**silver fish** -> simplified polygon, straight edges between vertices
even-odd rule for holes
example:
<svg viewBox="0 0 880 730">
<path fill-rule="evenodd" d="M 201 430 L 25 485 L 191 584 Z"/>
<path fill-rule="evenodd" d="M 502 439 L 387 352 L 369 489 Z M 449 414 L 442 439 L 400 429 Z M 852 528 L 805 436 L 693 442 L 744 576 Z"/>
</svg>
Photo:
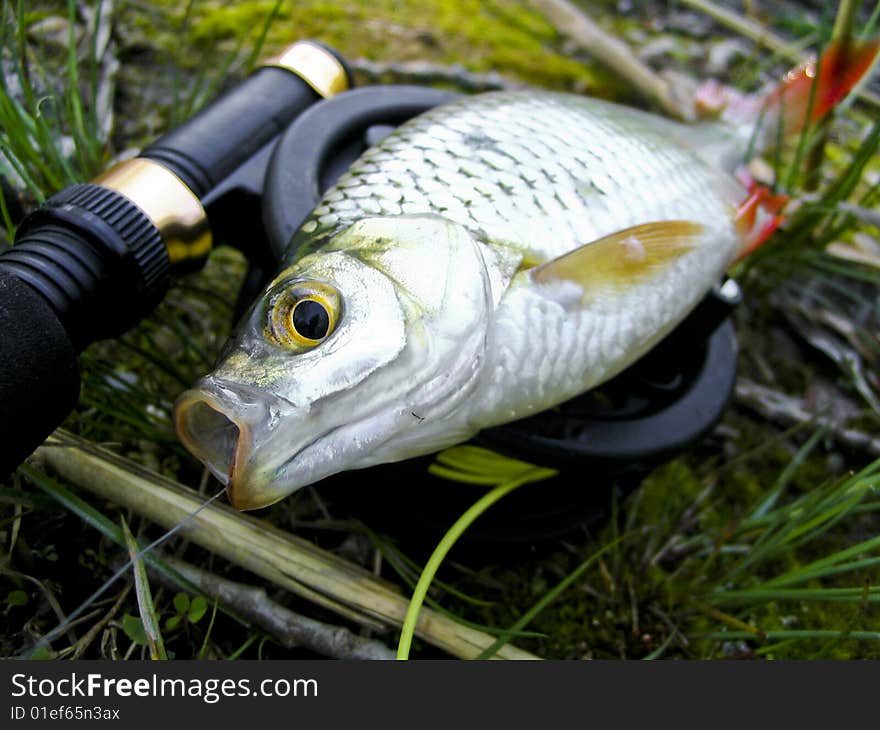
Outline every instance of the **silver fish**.
<svg viewBox="0 0 880 730">
<path fill-rule="evenodd" d="M 756 223 L 736 219 L 748 192 L 733 173 L 749 141 L 748 125 L 715 123 L 689 126 L 607 102 L 551 92 L 519 91 L 483 94 L 439 107 L 405 124 L 360 159 L 325 196 L 292 241 L 281 271 L 241 323 L 228 356 L 179 401 L 175 418 L 183 441 L 223 483 L 237 509 L 258 508 L 333 473 L 433 452 L 469 438 L 479 430 L 551 407 L 607 380 L 639 358 L 680 322 L 744 249 Z"/>
</svg>

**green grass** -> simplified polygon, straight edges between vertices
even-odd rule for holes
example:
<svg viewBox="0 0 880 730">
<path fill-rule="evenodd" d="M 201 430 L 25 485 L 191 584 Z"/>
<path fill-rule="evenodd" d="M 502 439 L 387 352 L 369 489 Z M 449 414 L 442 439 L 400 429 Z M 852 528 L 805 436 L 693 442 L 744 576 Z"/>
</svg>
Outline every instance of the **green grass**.
<svg viewBox="0 0 880 730">
<path fill-rule="evenodd" d="M 875 585 L 880 563 L 880 537 L 869 537 L 856 542 L 847 534 L 876 529 L 880 508 L 880 460 L 855 475 L 816 486 L 798 495 L 796 478 L 821 439 L 816 433 L 782 472 L 776 483 L 759 489 L 750 500 L 738 499 L 736 511 L 720 496 L 733 492 L 738 477 L 720 468 L 698 473 L 680 460 L 658 471 L 626 505 L 625 515 L 611 521 L 601 533 L 577 548 L 583 560 L 568 555 L 558 563 L 576 565 L 553 585 L 541 586 L 532 605 L 520 610 L 484 657 L 489 657 L 512 636 L 530 628 L 545 635 L 532 641 L 539 652 L 558 647 L 551 627 L 564 617 L 581 619 L 568 626 L 570 648 L 582 643 L 589 645 L 595 657 L 611 656 L 608 644 L 595 643 L 597 633 L 588 623 L 589 616 L 601 616 L 618 628 L 619 656 L 653 658 L 667 655 L 697 658 L 719 656 L 734 642 L 747 645 L 739 651 L 782 657 L 877 655 L 880 632 L 876 603 L 880 602 L 880 586 Z M 505 609 L 498 602 L 468 611 L 490 625 L 500 621 Z M 506 466 L 484 458 L 486 480 Z M 659 507 L 658 500 L 669 500 L 669 482 L 680 487 L 678 499 Z M 583 599 L 583 586 L 591 586 L 589 601 Z M 658 615 L 668 619 L 668 624 L 656 627 Z M 761 452 L 746 457 L 755 460 Z"/>
<path fill-rule="evenodd" d="M 35 50 L 27 40 L 25 21 L 26 7 L 23 0 L 14 3 L 4 0 L 2 4 L 2 26 L 0 30 L 0 45 L 12 69 L 11 77 L 17 84 L 17 90 L 11 89 L 5 74 L 0 76 L 0 143 L 6 163 L 0 163 L 0 174 L 18 182 L 36 202 L 42 201 L 49 192 L 61 189 L 71 183 L 92 177 L 108 162 L 108 141 L 102 133 L 97 115 L 98 69 L 93 26 L 84 65 L 77 56 L 79 48 L 75 36 L 76 2 L 68 0 L 65 10 L 69 24 L 68 48 L 62 69 L 57 59 L 49 59 Z M 66 155 L 59 142 L 63 138 L 71 139 L 74 153 Z M 9 234 L 15 229 L 4 204 L 3 222 Z M 54 80 L 60 70 L 65 83 L 58 85 Z M 95 24 L 101 20 L 99 4 Z"/>
<path fill-rule="evenodd" d="M 542 481 L 555 475 L 555 470 L 537 467 L 511 459 L 494 458 L 493 453 L 484 454 L 481 450 L 462 447 L 456 449 L 450 449 L 438 456 L 438 463 L 432 467 L 433 473 L 457 481 L 473 484 L 500 483 L 480 498 L 458 518 L 440 540 L 425 566 L 413 591 L 413 596 L 406 614 L 398 644 L 397 659 L 408 659 L 421 607 L 438 569 L 455 543 L 473 522 L 496 502 L 519 487 L 532 482 Z M 499 641 L 498 648 L 509 635 L 505 633 Z M 521 626 L 512 630 L 517 632 Z"/>
<path fill-rule="evenodd" d="M 834 445 L 826 433 L 807 429 L 785 432 L 733 410 L 723 423 L 736 437 L 715 437 L 655 471 L 598 531 L 545 545 L 538 553 L 508 561 L 442 557 L 474 513 L 464 514 L 432 558 L 421 556 L 393 535 L 336 516 L 319 491 L 305 490 L 260 515 L 280 527 L 294 525 L 331 550 L 353 544 L 381 564 L 382 574 L 416 596 L 401 644 L 401 654 L 432 655 L 410 632 L 422 601 L 498 638 L 488 657 L 509 640 L 547 657 L 705 658 L 733 655 L 766 658 L 877 657 L 879 636 L 880 463 L 869 464 L 863 454 L 843 452 L 850 473 L 840 476 L 825 462 Z M 161 534 L 151 525 L 108 504 L 86 499 L 30 464 L 0 490 L 0 545 L 2 654 L 17 654 L 58 625 L 58 613 L 84 606 L 74 633 L 96 622 L 118 598 L 123 604 L 85 656 L 147 656 L 163 643 L 167 656 L 244 658 L 292 656 L 220 604 L 210 616 L 177 596 L 199 594 L 184 582 L 147 594 L 143 571 L 124 570 L 124 580 L 140 585 L 141 600 L 117 583 L 95 601 L 87 600 L 132 551 L 141 567 L 163 570 L 161 556 L 134 550 L 120 525 L 123 518 L 142 546 Z M 168 123 L 187 117 L 267 48 L 292 40 L 301 20 L 303 32 L 341 43 L 357 20 L 351 43 L 354 55 L 400 59 L 430 54 L 443 62 L 465 58 L 474 70 L 492 69 L 565 89 L 580 83 L 594 89 L 604 77 L 559 54 L 559 39 L 532 11 L 495 2 L 471 11 L 474 22 L 461 27 L 451 1 L 349 7 L 319 2 L 294 5 L 271 0 L 223 11 L 205 0 L 157 7 L 155 19 L 176 71 L 165 75 Z M 93 441 L 105 443 L 150 468 L 188 484 L 207 488 L 204 472 L 178 444 L 169 419 L 175 396 L 209 368 L 231 327 L 231 305 L 245 266 L 237 253 L 218 250 L 202 273 L 179 281 L 154 314 L 122 339 L 93 346 L 81 358 L 84 391 L 66 427 Z M 839 207 L 846 202 L 870 209 L 877 201 L 879 127 L 855 108 L 834 123 L 820 163 L 813 152 L 821 138 L 808 132 L 779 152 L 775 173 L 779 188 L 798 198 L 810 178 L 820 184 L 776 237 L 740 270 L 755 318 L 740 331 L 752 354 L 772 350 L 761 331 L 796 306 L 806 286 L 822 285 L 816 300 L 826 310 L 848 319 L 854 308 L 877 302 L 878 271 L 829 256 L 828 244 L 851 241 L 867 224 Z M 60 58 L 45 59 L 26 32 L 32 8 L 5 0 L 1 43 L 18 88 L 0 87 L 0 148 L 9 167 L 0 171 L 33 203 L 76 180 L 89 179 L 119 151 L 102 134 L 95 114 L 99 67 L 93 33 L 88 32 Z M 523 466 L 475 452 L 454 451 L 435 463 L 432 473 L 470 485 L 481 508 L 505 493 Z M 878 415 L 870 407 L 874 386 L 817 358 L 779 371 L 798 393 L 805 379 L 818 372 L 866 406 L 862 426 L 876 429 Z M 372 13 L 416 29 L 433 28 L 441 47 L 426 51 L 422 41 L 370 37 Z M 173 537 L 165 547 L 218 574 L 247 582 L 248 575 Z M 65 630 L 42 655 L 73 656 L 75 643 Z M 181 31 L 213 54 L 196 63 L 177 36 Z M 46 11 L 76 19 L 75 3 L 46 3 Z M 870 338 L 856 349 L 869 365 L 880 349 Z M 1 214 L 8 234 L 16 225 L 4 204 Z M 308 614 L 325 617 L 318 607 L 299 606 Z M 809 31 L 827 35 L 828 20 Z M 722 441 L 738 454 L 721 456 Z M 144 22 L 129 8 L 128 22 Z"/>
</svg>

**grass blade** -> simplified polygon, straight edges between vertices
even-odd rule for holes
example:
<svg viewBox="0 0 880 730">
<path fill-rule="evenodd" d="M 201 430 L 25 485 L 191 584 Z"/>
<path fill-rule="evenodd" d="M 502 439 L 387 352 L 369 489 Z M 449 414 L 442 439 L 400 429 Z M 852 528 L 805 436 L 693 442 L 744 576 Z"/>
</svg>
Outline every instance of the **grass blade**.
<svg viewBox="0 0 880 730">
<path fill-rule="evenodd" d="M 547 478 L 555 473 L 545 469 L 535 469 L 526 473 L 520 478 L 497 486 L 478 500 L 456 520 L 440 541 L 428 560 L 416 586 L 406 612 L 400 636 L 397 652 L 397 659 L 408 659 L 413 637 L 418 623 L 420 611 L 431 583 L 440 565 L 457 540 L 473 522 L 491 506 L 503 497 L 524 484 Z"/>
<path fill-rule="evenodd" d="M 164 645 L 145 567 L 139 555 L 140 549 L 124 518 L 121 521 L 123 533 L 133 568 L 135 587 L 140 616 L 148 642 L 151 656 L 155 660 L 168 660 Z"/>
</svg>

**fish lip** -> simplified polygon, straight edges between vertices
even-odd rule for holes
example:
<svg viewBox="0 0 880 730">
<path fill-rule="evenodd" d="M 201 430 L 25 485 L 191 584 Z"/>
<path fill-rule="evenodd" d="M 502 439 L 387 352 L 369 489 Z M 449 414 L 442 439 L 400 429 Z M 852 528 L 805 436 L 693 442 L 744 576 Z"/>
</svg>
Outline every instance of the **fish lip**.
<svg viewBox="0 0 880 730">
<path fill-rule="evenodd" d="M 288 466 L 328 435 L 342 427 L 336 426 L 316 435 L 281 463 L 268 470 L 259 467 L 255 460 L 260 448 L 254 441 L 254 428 L 246 419 L 236 415 L 236 408 L 230 408 L 228 399 L 214 392 L 216 388 L 242 395 L 239 388 L 231 388 L 227 383 L 205 379 L 196 387 L 186 391 L 179 396 L 174 409 L 175 428 L 182 443 L 223 484 L 230 504 L 238 511 L 253 510 L 268 506 L 290 494 L 295 488 L 271 477 L 278 470 Z M 212 413 L 198 413 L 203 428 L 206 420 L 218 429 L 227 428 L 225 421 L 236 429 L 235 446 L 228 452 L 229 443 L 223 445 L 217 435 L 209 432 L 194 433 L 192 420 L 199 405 L 208 408 Z M 303 484 L 314 481 L 312 468 Z"/>
<path fill-rule="evenodd" d="M 232 417 L 222 406 L 221 401 L 207 388 L 194 388 L 184 392 L 178 399 L 174 408 L 174 423 L 178 436 L 186 448 L 194 455 L 225 485 L 228 498 L 236 509 L 246 509 L 247 500 L 242 500 L 240 487 L 253 446 L 252 431 L 243 419 Z M 216 462 L 217 452 L 213 453 L 194 437 L 189 427 L 189 419 L 193 413 L 192 409 L 200 403 L 230 423 L 237 431 L 234 448 L 225 469 L 221 469 Z"/>
<path fill-rule="evenodd" d="M 345 468 L 338 465 L 328 469 L 311 468 L 305 475 L 297 479 L 284 482 L 271 476 L 264 475 L 262 477 L 248 469 L 245 461 L 241 469 L 231 471 L 232 478 L 227 486 L 227 496 L 235 509 L 242 511 L 264 508 L 288 496 L 301 487 L 317 482 Z M 272 469 L 272 475 L 292 465 L 318 443 L 335 432 L 343 429 L 347 423 L 330 428 L 314 437 L 281 463 Z M 246 459 L 250 452 L 245 452 Z"/>
</svg>

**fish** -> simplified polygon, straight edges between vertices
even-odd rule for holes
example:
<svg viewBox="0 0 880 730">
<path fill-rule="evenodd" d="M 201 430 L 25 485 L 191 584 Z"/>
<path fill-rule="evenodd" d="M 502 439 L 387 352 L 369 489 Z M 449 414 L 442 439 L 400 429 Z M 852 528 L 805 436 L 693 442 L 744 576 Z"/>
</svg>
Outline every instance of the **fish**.
<svg viewBox="0 0 880 730">
<path fill-rule="evenodd" d="M 602 100 L 535 89 L 483 93 L 437 107 L 405 123 L 360 158 L 325 195 L 291 240 L 279 272 L 242 320 L 216 368 L 178 398 L 175 426 L 184 444 L 224 484 L 232 506 L 243 511 L 263 507 L 332 474 L 435 452 L 469 439 L 483 429 L 534 414 L 600 385 L 640 358 L 681 322 L 732 264 L 766 239 L 780 222 L 782 201 L 737 171 L 762 119 L 760 146 L 820 118 L 863 77 L 878 51 L 875 41 L 855 50 L 830 47 L 819 62 L 789 73 L 778 87 L 758 100 L 708 85 L 697 98 L 709 120 L 687 124 Z"/>
</svg>

